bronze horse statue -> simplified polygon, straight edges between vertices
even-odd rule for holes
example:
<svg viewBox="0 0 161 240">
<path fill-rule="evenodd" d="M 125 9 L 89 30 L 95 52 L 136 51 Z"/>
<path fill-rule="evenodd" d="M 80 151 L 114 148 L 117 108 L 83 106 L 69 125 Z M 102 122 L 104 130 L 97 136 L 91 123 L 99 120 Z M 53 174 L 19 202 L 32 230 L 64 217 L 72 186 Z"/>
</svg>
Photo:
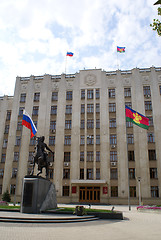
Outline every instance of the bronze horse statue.
<svg viewBox="0 0 161 240">
<path fill-rule="evenodd" d="M 33 175 L 35 166 L 36 163 L 38 165 L 38 169 L 39 171 L 37 175 L 38 177 L 42 172 L 42 170 L 45 166 L 46 172 L 46 178 L 48 178 L 49 172 L 49 168 L 50 162 L 48 157 L 48 153 L 45 150 L 45 149 L 49 151 L 53 154 L 52 150 L 48 147 L 46 143 L 44 143 L 45 137 L 43 136 L 41 137 L 37 137 L 37 144 L 35 148 L 35 152 L 33 156 L 34 157 L 33 168 L 31 175 Z"/>
</svg>

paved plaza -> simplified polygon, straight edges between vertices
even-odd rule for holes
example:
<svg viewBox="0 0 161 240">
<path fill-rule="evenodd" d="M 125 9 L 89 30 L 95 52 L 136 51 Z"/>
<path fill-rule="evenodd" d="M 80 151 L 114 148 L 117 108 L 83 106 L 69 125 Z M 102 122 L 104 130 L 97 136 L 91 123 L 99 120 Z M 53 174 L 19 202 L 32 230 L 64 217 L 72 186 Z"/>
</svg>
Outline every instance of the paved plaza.
<svg viewBox="0 0 161 240">
<path fill-rule="evenodd" d="M 48 240 L 52 239 L 57 240 L 107 240 L 107 239 L 114 240 L 157 240 L 161 239 L 161 213 L 157 212 L 139 212 L 136 210 L 136 206 L 132 206 L 130 212 L 128 206 L 115 206 L 115 210 L 121 211 L 123 212 L 124 220 L 101 220 L 88 222 L 78 223 L 60 223 L 48 224 L 14 223 L 0 223 L 0 240 L 27 240 L 31 239 L 35 240 L 39 240 L 43 239 Z M 110 209 L 113 207 L 111 206 L 96 205 L 98 206 L 92 206 L 92 208 Z M 58 204 L 59 207 L 67 206 L 68 205 Z M 0 212 L 0 216 L 2 216 L 3 212 Z M 33 214 L 29 214 L 31 218 Z M 11 215 L 11 213 L 4 213 L 7 214 Z M 71 207 L 75 205 L 69 205 Z M 14 215 L 17 213 L 13 213 Z"/>
</svg>

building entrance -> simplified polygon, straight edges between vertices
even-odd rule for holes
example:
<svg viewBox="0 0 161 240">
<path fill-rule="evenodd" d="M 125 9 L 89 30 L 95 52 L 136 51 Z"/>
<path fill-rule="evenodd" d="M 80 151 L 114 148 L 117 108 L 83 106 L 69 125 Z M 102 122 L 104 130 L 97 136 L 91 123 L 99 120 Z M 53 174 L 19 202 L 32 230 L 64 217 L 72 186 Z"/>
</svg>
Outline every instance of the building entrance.
<svg viewBox="0 0 161 240">
<path fill-rule="evenodd" d="M 97 203 L 95 202 L 99 203 L 100 201 L 100 187 L 89 186 L 87 187 L 80 187 L 79 190 L 79 202 L 86 202 Z"/>
</svg>

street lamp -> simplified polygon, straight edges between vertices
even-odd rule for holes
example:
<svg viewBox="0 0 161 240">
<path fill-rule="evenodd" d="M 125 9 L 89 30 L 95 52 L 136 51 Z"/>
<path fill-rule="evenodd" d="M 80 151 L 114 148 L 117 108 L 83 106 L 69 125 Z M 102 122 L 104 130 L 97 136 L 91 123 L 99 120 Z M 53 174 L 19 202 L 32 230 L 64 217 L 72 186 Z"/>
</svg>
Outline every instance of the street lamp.
<svg viewBox="0 0 161 240">
<path fill-rule="evenodd" d="M 138 182 L 139 194 L 139 206 L 141 206 L 141 186 L 140 188 L 141 182 L 141 177 L 139 177 L 137 178 Z"/>
</svg>

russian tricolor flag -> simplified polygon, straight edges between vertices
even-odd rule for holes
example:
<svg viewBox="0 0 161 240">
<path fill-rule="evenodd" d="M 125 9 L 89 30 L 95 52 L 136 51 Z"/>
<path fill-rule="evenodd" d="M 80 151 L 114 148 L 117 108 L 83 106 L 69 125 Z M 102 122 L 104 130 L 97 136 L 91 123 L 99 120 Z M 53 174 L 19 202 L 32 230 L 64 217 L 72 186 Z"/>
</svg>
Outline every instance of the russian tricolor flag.
<svg viewBox="0 0 161 240">
<path fill-rule="evenodd" d="M 67 52 L 66 56 L 68 56 L 72 57 L 74 54 L 71 52 Z"/>
<path fill-rule="evenodd" d="M 23 110 L 23 112 L 22 125 L 23 125 L 29 129 L 31 130 L 31 138 L 36 134 L 37 130 L 31 118 L 25 110 Z"/>
</svg>

